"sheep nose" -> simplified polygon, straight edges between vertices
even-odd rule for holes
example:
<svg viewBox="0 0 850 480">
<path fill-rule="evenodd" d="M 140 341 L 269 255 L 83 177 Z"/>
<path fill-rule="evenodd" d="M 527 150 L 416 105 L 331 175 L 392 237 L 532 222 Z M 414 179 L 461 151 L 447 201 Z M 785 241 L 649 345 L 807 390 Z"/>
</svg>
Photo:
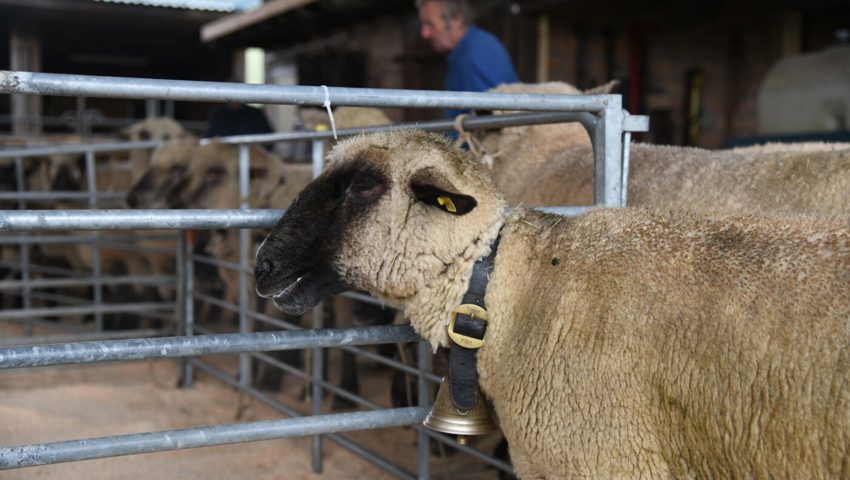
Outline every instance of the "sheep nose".
<svg viewBox="0 0 850 480">
<path fill-rule="evenodd" d="M 264 260 L 257 262 L 254 271 L 255 278 L 259 281 L 263 280 L 267 276 L 271 273 L 274 267 L 273 263 L 268 260 Z"/>
</svg>

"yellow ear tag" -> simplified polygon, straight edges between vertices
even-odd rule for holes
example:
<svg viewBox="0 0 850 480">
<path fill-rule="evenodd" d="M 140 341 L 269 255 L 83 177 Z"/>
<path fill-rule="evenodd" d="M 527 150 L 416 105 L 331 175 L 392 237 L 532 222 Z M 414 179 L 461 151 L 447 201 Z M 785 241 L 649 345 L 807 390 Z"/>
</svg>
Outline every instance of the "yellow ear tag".
<svg viewBox="0 0 850 480">
<path fill-rule="evenodd" d="M 444 196 L 438 196 L 437 199 L 439 205 L 444 206 L 446 210 L 452 213 L 456 213 L 457 210 L 453 202 L 450 197 Z"/>
</svg>

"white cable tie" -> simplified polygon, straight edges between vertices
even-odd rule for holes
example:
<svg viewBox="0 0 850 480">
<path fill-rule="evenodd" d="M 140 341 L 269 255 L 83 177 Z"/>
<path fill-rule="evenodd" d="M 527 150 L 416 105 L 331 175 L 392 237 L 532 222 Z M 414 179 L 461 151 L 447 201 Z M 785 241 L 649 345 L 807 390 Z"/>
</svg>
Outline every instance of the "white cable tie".
<svg viewBox="0 0 850 480">
<path fill-rule="evenodd" d="M 337 135 L 334 118 L 331 108 L 331 104 L 329 96 L 329 89 L 324 85 L 320 86 L 324 89 L 325 95 L 325 99 L 323 105 L 326 109 L 327 113 L 329 117 L 333 134 L 335 140 L 337 140 Z"/>
</svg>

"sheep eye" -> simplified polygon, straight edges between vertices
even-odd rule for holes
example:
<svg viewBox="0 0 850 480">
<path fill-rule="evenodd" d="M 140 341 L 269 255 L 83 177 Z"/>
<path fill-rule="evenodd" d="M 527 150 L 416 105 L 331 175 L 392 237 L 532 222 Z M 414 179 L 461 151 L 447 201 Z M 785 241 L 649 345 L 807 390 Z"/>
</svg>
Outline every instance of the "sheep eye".
<svg viewBox="0 0 850 480">
<path fill-rule="evenodd" d="M 377 199 L 385 190 L 383 183 L 379 180 L 369 175 L 362 173 L 357 173 L 352 178 L 348 190 L 355 198 L 362 200 L 372 201 Z"/>
</svg>

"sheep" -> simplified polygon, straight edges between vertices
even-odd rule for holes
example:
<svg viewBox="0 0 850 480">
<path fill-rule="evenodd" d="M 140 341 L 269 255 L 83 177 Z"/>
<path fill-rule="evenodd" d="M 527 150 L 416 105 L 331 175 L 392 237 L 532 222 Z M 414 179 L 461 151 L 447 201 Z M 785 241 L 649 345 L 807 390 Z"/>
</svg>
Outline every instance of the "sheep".
<svg viewBox="0 0 850 480">
<path fill-rule="evenodd" d="M 708 150 L 691 147 L 667 146 L 638 143 L 630 144 L 630 172 L 628 188 L 628 201 L 630 205 L 697 210 L 704 213 L 737 212 L 772 213 L 848 213 L 850 206 L 846 193 L 850 184 L 850 144 L 814 143 L 800 144 L 772 144 L 726 150 Z M 498 132 L 488 132 L 479 140 L 493 160 L 492 173 L 512 204 L 539 205 L 593 205 L 593 155 L 589 139 L 581 126 L 575 123 L 560 124 L 512 127 Z M 520 84 L 506 85 L 494 90 L 499 92 L 577 94 L 576 88 L 564 83 L 551 82 L 544 84 Z M 611 84 L 592 90 L 597 93 L 606 93 Z"/>
<path fill-rule="evenodd" d="M 664 146 L 637 143 L 631 145 L 631 163 L 628 190 L 629 205 L 667 209 L 672 208 L 711 213 L 735 212 L 773 213 L 848 214 L 850 208 L 850 144 L 806 144 L 790 147 L 771 146 L 716 151 L 690 147 Z M 593 205 L 593 155 L 590 146 L 566 148 L 549 158 L 549 163 L 533 165 L 523 169 L 521 162 L 504 170 L 517 173 L 514 177 L 506 176 L 502 181 L 510 185 L 512 191 L 511 202 L 529 205 Z"/>
<path fill-rule="evenodd" d="M 195 136 L 184 128 L 180 123 L 168 117 L 150 117 L 124 128 L 119 132 L 119 136 L 132 142 L 151 140 L 156 140 L 164 142 L 198 140 Z M 134 150 L 129 153 L 133 172 L 131 179 L 135 183 L 151 162 L 152 154 L 145 150 Z"/>
<path fill-rule="evenodd" d="M 517 474 L 523 478 L 815 478 L 846 476 L 850 451 L 850 357 L 850 221 L 846 217 L 723 215 L 711 218 L 691 213 L 642 209 L 598 209 L 570 219 L 521 208 L 506 213 L 507 199 L 484 168 L 438 135 L 401 131 L 366 135 L 340 142 L 329 156 L 328 169 L 302 192 L 261 245 L 256 261 L 257 292 L 291 315 L 301 313 L 327 295 L 345 288 L 362 289 L 403 307 L 414 329 L 434 347 L 448 345 L 447 330 L 451 309 L 461 301 L 475 261 L 487 255 L 500 238 L 485 300 L 490 321 L 477 359 L 480 386 L 491 402 L 508 443 Z"/>
<path fill-rule="evenodd" d="M 522 159 L 522 168 L 536 170 L 563 149 L 569 146 L 580 145 L 591 146 L 590 139 L 585 129 L 578 123 L 571 122 L 557 124 L 521 125 L 494 130 L 483 131 L 474 137 L 478 141 L 492 163 L 492 174 L 499 184 L 504 186 L 509 198 L 513 198 L 512 186 L 520 187 L 521 183 L 512 179 L 519 173 L 514 167 L 518 159 Z M 488 91 L 496 93 L 506 93 L 557 94 L 561 95 L 602 94 L 610 93 L 618 84 L 614 81 L 583 92 L 566 82 L 546 82 L 538 84 L 503 84 Z M 497 114 L 510 112 L 496 111 Z"/>
<path fill-rule="evenodd" d="M 355 107 L 341 106 L 333 110 L 334 122 L 335 126 L 339 129 L 343 129 L 387 125 L 392 122 L 382 109 L 367 107 Z M 306 130 L 316 130 L 319 125 L 323 125 L 325 129 L 330 128 L 330 120 L 327 114 L 326 110 L 317 108 L 300 108 L 298 114 L 301 122 Z"/>
<path fill-rule="evenodd" d="M 156 149 L 151 164 L 130 190 L 127 196 L 127 203 L 132 208 L 213 208 L 226 209 L 239 208 L 238 175 L 238 147 L 214 141 L 200 146 L 195 139 L 169 142 Z M 249 187 L 250 191 L 249 206 L 253 208 L 267 208 L 271 201 L 288 202 L 311 178 L 311 170 L 309 165 L 285 165 L 275 156 L 254 145 L 249 151 L 251 162 Z M 228 244 L 236 241 L 230 232 L 226 231 L 221 234 L 222 238 L 213 237 L 214 247 L 221 253 L 228 253 L 223 260 L 238 261 L 238 250 Z M 238 275 L 229 270 L 221 269 L 226 285 L 224 289 L 228 300 L 234 300 L 238 292 Z"/>
<path fill-rule="evenodd" d="M 151 165 L 133 187 L 127 197 L 128 204 L 134 208 L 185 208 L 232 209 L 240 207 L 238 180 L 238 146 L 214 141 L 200 146 L 196 140 L 168 142 L 155 151 Z M 250 165 L 249 208 L 268 208 L 272 203 L 286 207 L 312 178 L 312 166 L 304 164 L 287 164 L 276 156 L 257 146 L 250 146 L 249 151 Z M 240 262 L 239 233 L 235 230 L 217 230 L 210 233 L 195 246 L 198 251 L 203 249 L 216 258 L 232 263 Z M 218 291 L 223 301 L 230 304 L 238 303 L 240 272 L 230 268 L 217 268 L 215 284 L 207 287 Z M 262 371 L 257 375 L 258 381 L 264 388 L 274 390 L 278 388 L 281 377 L 275 373 Z M 277 354 L 281 359 L 293 357 L 292 351 Z M 217 318 L 217 312 L 212 311 L 203 317 Z"/>
</svg>

